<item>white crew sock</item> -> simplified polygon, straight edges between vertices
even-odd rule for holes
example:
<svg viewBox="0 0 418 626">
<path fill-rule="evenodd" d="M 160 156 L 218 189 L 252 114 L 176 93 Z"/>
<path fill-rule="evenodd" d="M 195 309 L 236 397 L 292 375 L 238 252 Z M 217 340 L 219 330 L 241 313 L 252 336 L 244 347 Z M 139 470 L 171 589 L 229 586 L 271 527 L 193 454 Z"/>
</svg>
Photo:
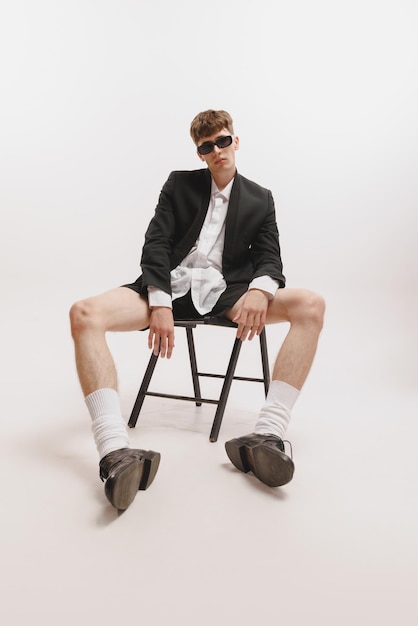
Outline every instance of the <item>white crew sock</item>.
<svg viewBox="0 0 418 626">
<path fill-rule="evenodd" d="M 265 403 L 261 410 L 255 426 L 254 433 L 259 434 L 273 434 L 283 439 L 291 417 L 291 411 L 300 393 L 298 389 L 282 381 L 273 380 L 270 385 Z"/>
<path fill-rule="evenodd" d="M 92 420 L 92 430 L 96 446 L 99 454 L 100 460 L 109 453 L 115 450 L 129 447 L 129 441 L 127 427 L 121 413 L 118 394 L 116 391 L 110 388 L 102 388 L 86 396 L 85 401 Z"/>
</svg>

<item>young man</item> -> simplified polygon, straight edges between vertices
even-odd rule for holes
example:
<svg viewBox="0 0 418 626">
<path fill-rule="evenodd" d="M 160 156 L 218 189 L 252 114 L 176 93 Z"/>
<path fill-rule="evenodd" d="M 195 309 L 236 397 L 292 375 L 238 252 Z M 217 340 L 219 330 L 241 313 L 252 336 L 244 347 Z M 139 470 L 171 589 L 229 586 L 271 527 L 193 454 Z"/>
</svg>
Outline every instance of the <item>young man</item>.
<svg viewBox="0 0 418 626">
<path fill-rule="evenodd" d="M 139 490 L 146 489 L 154 479 L 160 460 L 159 452 L 131 449 L 118 398 L 116 370 L 105 339 L 106 331 L 130 331 L 148 328 L 148 348 L 170 359 L 174 346 L 174 318 L 181 319 L 210 314 L 228 317 L 237 323 L 237 336 L 243 341 L 258 335 L 267 323 L 290 322 L 290 328 L 277 356 L 267 397 L 256 421 L 254 432 L 227 442 L 226 451 L 230 460 L 240 471 L 253 473 L 264 484 L 275 487 L 289 483 L 294 473 L 293 461 L 285 452 L 283 438 L 291 416 L 291 411 L 311 367 L 323 321 L 324 303 L 321 297 L 311 291 L 285 288 L 272 193 L 237 173 L 234 156 L 239 147 L 239 138 L 234 133 L 233 122 L 228 112 L 209 110 L 198 114 L 192 122 L 190 132 L 200 159 L 207 167 L 194 171 L 171 173 L 161 192 L 155 212 L 146 233 L 141 262 L 142 274 L 135 282 L 74 304 L 70 313 L 78 375 L 92 421 L 92 428 L 100 459 L 100 477 L 105 481 L 105 492 L 112 505 L 119 509 L 127 509 Z"/>
</svg>

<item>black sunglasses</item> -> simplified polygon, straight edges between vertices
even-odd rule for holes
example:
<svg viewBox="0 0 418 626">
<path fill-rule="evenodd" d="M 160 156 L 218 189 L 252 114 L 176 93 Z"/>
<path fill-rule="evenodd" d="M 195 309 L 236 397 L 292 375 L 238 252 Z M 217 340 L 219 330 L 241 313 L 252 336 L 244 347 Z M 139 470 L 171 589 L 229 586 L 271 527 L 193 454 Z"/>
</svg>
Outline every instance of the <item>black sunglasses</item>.
<svg viewBox="0 0 418 626">
<path fill-rule="evenodd" d="M 217 139 L 213 142 L 209 141 L 204 143 L 197 147 L 198 153 L 202 155 L 206 155 L 212 152 L 216 145 L 219 149 L 228 147 L 232 144 L 233 138 L 230 134 L 227 136 L 222 136 Z"/>
</svg>

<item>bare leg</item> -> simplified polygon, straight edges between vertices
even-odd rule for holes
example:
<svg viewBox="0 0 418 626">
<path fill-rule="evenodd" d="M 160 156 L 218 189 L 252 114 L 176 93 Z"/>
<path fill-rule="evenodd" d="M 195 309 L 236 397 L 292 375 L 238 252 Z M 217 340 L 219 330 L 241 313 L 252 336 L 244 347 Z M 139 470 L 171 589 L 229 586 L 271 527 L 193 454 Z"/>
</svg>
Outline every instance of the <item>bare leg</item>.
<svg viewBox="0 0 418 626">
<path fill-rule="evenodd" d="M 270 302 L 266 319 L 267 324 L 285 321 L 290 322 L 290 329 L 282 345 L 275 362 L 272 375 L 272 380 L 280 380 L 300 390 L 304 383 L 310 370 L 316 351 L 319 337 L 323 324 L 325 305 L 323 299 L 315 293 L 306 290 L 294 289 L 278 290 L 274 299 Z"/>
<path fill-rule="evenodd" d="M 85 397 L 97 389 L 108 388 L 117 390 L 117 375 L 113 359 L 109 350 L 105 337 L 106 331 L 128 331 L 139 330 L 146 327 L 149 322 L 149 311 L 147 301 L 129 288 L 120 287 L 94 297 L 75 303 L 71 309 L 70 314 L 72 335 L 74 340 L 76 365 L 81 387 Z"/>
<path fill-rule="evenodd" d="M 308 290 L 287 288 L 278 290 L 275 296 L 269 303 L 266 318 L 266 324 L 271 324 L 283 322 L 290 322 L 290 328 L 277 356 L 272 373 L 272 380 L 280 380 L 300 390 L 304 383 L 309 372 L 316 352 L 319 335 L 322 329 L 325 306 L 323 299 L 318 295 Z M 233 319 L 240 308 L 242 299 L 241 298 L 227 314 L 228 318 Z"/>
</svg>

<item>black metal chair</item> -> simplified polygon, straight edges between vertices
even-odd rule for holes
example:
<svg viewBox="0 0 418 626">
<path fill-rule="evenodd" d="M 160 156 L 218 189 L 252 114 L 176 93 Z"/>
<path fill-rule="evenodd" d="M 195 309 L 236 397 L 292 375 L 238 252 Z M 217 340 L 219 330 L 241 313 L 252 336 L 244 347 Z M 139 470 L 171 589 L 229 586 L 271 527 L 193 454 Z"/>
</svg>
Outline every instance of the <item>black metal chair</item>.
<svg viewBox="0 0 418 626">
<path fill-rule="evenodd" d="M 187 337 L 194 396 L 187 396 L 147 391 L 159 356 L 152 353 L 128 422 L 129 427 L 134 429 L 146 395 L 181 400 L 194 401 L 197 407 L 204 403 L 208 403 L 217 405 L 216 411 L 209 439 L 212 443 L 217 441 L 232 381 L 236 380 L 263 383 L 266 396 L 270 382 L 270 378 L 265 328 L 259 335 L 263 378 L 234 376 L 238 359 L 243 342 L 239 339 L 235 338 L 227 369 L 225 374 L 198 372 L 193 331 L 198 325 L 205 325 L 218 326 L 237 329 L 237 325 L 225 318 L 207 316 L 197 320 L 175 320 L 175 326 L 185 328 Z M 199 377 L 207 377 L 225 379 L 218 399 L 210 399 L 202 398 Z"/>
</svg>

